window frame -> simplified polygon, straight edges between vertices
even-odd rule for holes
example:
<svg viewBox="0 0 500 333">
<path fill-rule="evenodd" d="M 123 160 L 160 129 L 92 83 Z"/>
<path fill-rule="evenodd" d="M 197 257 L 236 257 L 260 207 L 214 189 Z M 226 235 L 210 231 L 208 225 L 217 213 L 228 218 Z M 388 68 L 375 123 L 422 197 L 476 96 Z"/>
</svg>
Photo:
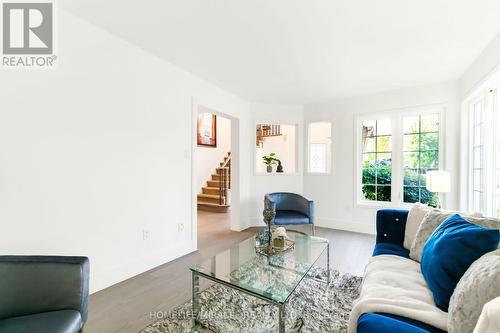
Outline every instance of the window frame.
<svg viewBox="0 0 500 333">
<path fill-rule="evenodd" d="M 498 152 L 500 149 L 500 87 L 493 90 L 493 152 Z M 493 197 L 492 205 L 493 213 L 496 213 L 496 217 L 500 219 L 500 204 L 498 204 L 500 201 L 500 192 L 497 183 L 498 181 L 500 184 L 500 166 L 498 163 L 500 157 L 495 157 L 494 155 L 493 162 L 493 189 L 492 193 Z"/>
<path fill-rule="evenodd" d="M 333 138 L 334 133 L 334 129 L 333 122 L 329 120 L 312 120 L 306 123 L 306 145 L 305 150 L 306 148 L 305 170 L 307 175 L 318 176 L 333 175 L 334 171 L 334 136 Z M 314 172 L 310 171 L 310 159 L 311 153 L 310 144 L 311 146 L 310 137 L 310 125 L 316 123 L 326 123 L 330 124 L 330 160 L 329 158 L 330 166 L 330 170 L 328 170 L 328 164 L 326 166 L 327 172 Z M 328 148 L 327 153 L 326 159 L 327 163 L 328 163 Z"/>
<path fill-rule="evenodd" d="M 500 124 L 499 120 L 500 114 L 500 71 L 494 75 L 472 94 L 462 102 L 462 106 L 463 114 L 466 121 L 466 126 L 467 150 L 463 155 L 466 156 L 465 165 L 467 165 L 467 170 L 464 174 L 467 178 L 464 194 L 461 198 L 466 200 L 461 203 L 466 209 L 479 212 L 486 216 L 491 216 L 500 218 L 500 208 L 497 199 L 500 193 L 497 187 L 497 181 L 500 174 L 496 153 L 500 147 Z M 483 104 L 483 134 L 482 175 L 482 201 L 480 207 L 476 207 L 474 203 L 474 171 L 475 167 L 474 162 L 474 130 L 475 126 L 474 115 L 474 105 L 481 100 Z"/>
<path fill-rule="evenodd" d="M 487 131 L 486 124 L 486 104 L 487 96 L 481 95 L 470 101 L 468 107 L 468 150 L 468 158 L 467 162 L 468 168 L 468 206 L 470 211 L 477 211 L 474 202 L 474 192 L 478 192 L 482 193 L 482 202 L 479 209 L 480 213 L 486 210 L 487 191 L 486 186 L 486 143 L 485 132 Z M 482 191 L 476 191 L 474 185 L 475 185 L 474 178 L 475 165 L 474 150 L 477 147 L 482 147 L 483 155 L 481 174 Z M 482 139 L 482 145 L 478 146 L 475 146 L 475 128 L 477 125 L 475 122 L 475 105 L 480 102 L 482 106 L 482 121 L 481 123 L 483 132 L 481 137 Z"/>
<path fill-rule="evenodd" d="M 415 204 L 411 203 L 405 203 L 403 195 L 404 179 L 403 142 L 404 138 L 403 121 L 405 117 L 437 114 L 439 121 L 439 150 L 438 157 L 439 169 L 446 169 L 445 160 L 445 140 L 446 126 L 445 117 L 447 108 L 445 104 L 433 104 L 431 105 L 401 108 L 385 111 L 359 114 L 355 119 L 355 168 L 355 191 L 354 189 L 355 202 L 358 207 L 375 207 L 380 208 L 393 207 L 406 209 Z M 362 158 L 362 125 L 364 121 L 371 120 L 382 120 L 385 119 L 391 119 L 392 141 L 392 168 L 391 191 L 391 201 L 371 201 L 364 198 L 362 191 L 362 167 L 363 163 Z"/>
</svg>

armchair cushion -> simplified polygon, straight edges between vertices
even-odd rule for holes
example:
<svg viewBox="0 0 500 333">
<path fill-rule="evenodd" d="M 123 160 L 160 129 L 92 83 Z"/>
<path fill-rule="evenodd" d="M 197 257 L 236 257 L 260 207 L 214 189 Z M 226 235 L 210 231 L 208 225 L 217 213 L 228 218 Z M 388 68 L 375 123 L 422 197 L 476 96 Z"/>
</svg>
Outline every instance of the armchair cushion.
<svg viewBox="0 0 500 333">
<path fill-rule="evenodd" d="M 41 333 L 78 333 L 82 325 L 81 315 L 78 311 L 72 310 L 63 310 L 61 311 L 56 311 L 30 315 L 25 316 L 15 317 L 8 319 L 0 320 L 0 332 L 5 333 L 34 333 L 32 332 Z"/>
</svg>

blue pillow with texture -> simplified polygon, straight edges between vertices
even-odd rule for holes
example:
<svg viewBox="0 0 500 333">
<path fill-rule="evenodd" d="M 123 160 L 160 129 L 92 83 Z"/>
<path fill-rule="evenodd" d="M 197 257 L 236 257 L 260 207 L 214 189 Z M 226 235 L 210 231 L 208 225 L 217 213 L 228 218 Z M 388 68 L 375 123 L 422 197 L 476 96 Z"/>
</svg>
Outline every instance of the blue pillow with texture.
<svg viewBox="0 0 500 333">
<path fill-rule="evenodd" d="M 500 238 L 499 230 L 489 229 L 470 223 L 459 215 L 456 214 L 446 219 L 434 232 L 429 238 L 424 247 L 421 262 L 421 267 L 422 273 L 427 283 L 433 294 L 434 300 L 437 306 L 444 311 L 448 312 L 449 301 L 457 284 L 471 264 L 485 254 L 497 249 Z"/>
</svg>

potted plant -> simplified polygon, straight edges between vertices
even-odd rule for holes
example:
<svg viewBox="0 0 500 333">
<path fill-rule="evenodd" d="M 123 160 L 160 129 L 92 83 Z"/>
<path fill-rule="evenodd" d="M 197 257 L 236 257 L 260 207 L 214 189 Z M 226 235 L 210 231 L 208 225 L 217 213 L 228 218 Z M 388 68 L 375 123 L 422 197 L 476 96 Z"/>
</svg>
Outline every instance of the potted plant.
<svg viewBox="0 0 500 333">
<path fill-rule="evenodd" d="M 266 155 L 262 157 L 264 164 L 268 165 L 266 169 L 268 173 L 272 173 L 272 165 L 275 165 L 277 161 L 276 154 L 277 153 L 271 153 L 268 155 Z"/>
</svg>

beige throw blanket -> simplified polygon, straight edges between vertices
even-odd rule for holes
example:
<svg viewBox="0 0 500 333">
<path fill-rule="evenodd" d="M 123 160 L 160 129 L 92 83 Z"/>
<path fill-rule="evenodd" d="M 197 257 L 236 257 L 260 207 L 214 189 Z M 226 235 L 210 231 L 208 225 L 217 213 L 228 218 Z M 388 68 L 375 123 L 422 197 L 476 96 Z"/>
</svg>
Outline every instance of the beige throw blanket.
<svg viewBox="0 0 500 333">
<path fill-rule="evenodd" d="M 357 321 L 362 314 L 371 312 L 388 313 L 405 317 L 423 322 L 443 330 L 447 331 L 447 313 L 436 307 L 434 301 L 433 296 L 421 272 L 419 263 L 409 259 L 391 255 L 373 256 L 366 267 L 360 297 L 354 303 L 349 324 L 348 333 L 357 333 Z"/>
</svg>

